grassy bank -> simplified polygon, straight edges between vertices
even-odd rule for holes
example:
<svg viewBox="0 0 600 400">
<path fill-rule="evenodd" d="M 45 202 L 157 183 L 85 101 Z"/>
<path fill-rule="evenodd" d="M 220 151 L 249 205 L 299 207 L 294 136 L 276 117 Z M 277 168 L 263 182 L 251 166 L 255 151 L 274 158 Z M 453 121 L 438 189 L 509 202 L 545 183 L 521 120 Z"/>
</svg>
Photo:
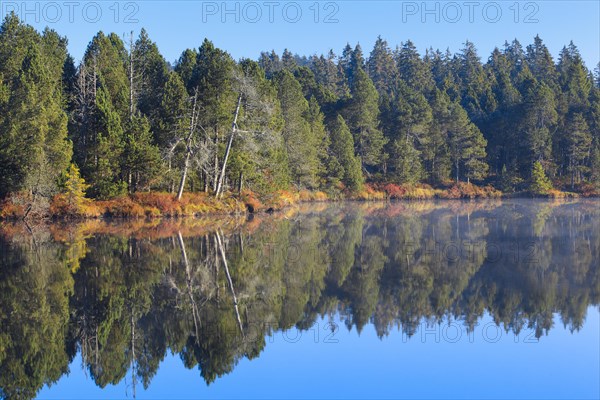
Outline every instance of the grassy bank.
<svg viewBox="0 0 600 400">
<path fill-rule="evenodd" d="M 382 184 L 367 184 L 358 192 L 340 191 L 334 194 L 317 191 L 278 191 L 264 196 L 246 190 L 240 195 L 227 194 L 219 199 L 207 193 L 185 193 L 179 202 L 172 193 L 138 193 L 109 200 L 95 200 L 60 194 L 54 197 L 49 203 L 37 202 L 29 195 L 23 193 L 11 196 L 0 203 L 0 219 L 15 220 L 26 218 L 81 219 L 118 218 L 128 218 L 137 219 L 198 217 L 205 215 L 234 215 L 277 211 L 302 203 L 326 202 L 348 200 L 368 202 L 393 201 L 398 200 L 475 199 L 526 198 L 536 197 L 561 199 L 583 197 L 597 197 L 600 193 L 587 188 L 581 193 L 553 190 L 541 195 L 524 192 L 505 194 L 491 186 L 481 186 L 463 182 L 442 188 L 434 188 L 426 184 L 408 185 Z"/>
</svg>

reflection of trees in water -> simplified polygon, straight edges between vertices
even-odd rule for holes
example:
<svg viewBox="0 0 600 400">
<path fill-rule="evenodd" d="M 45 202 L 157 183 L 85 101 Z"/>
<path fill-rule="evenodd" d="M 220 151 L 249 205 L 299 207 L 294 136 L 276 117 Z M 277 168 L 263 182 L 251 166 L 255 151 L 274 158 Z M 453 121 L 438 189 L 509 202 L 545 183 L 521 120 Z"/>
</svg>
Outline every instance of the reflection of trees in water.
<svg viewBox="0 0 600 400">
<path fill-rule="evenodd" d="M 54 240 L 47 229 L 27 230 L 5 227 L 0 244 L 0 390 L 3 397 L 33 397 L 42 386 L 60 379 L 79 350 L 84 368 L 100 387 L 126 380 L 133 394 L 138 381 L 147 388 L 168 351 L 179 354 L 186 368 L 198 368 L 203 379 L 209 383 L 232 370 L 240 359 L 257 357 L 265 346 L 265 335 L 291 328 L 310 329 L 318 317 L 339 314 L 349 329 L 355 327 L 359 332 L 368 323 L 373 323 L 379 336 L 386 336 L 396 327 L 411 336 L 422 321 L 439 322 L 448 317 L 460 320 L 471 330 L 486 311 L 508 331 L 534 329 L 538 337 L 551 329 L 555 312 L 571 331 L 582 327 L 589 304 L 598 304 L 600 236 L 597 227 L 600 211 L 595 203 L 573 205 L 533 202 L 510 202 L 491 206 L 487 203 L 451 203 L 447 206 L 402 203 L 385 208 L 354 205 L 253 222 L 235 229 L 194 232 L 172 224 L 153 226 L 151 234 L 119 233 L 114 227 L 97 234 L 74 229 Z"/>
</svg>

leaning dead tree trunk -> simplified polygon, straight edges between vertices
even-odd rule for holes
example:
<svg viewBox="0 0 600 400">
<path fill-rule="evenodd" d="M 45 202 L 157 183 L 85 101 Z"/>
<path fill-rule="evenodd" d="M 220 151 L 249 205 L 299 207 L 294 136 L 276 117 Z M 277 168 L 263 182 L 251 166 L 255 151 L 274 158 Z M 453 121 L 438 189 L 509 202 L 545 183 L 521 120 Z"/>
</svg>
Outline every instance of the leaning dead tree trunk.
<svg viewBox="0 0 600 400">
<path fill-rule="evenodd" d="M 190 160 L 193 152 L 192 147 L 192 142 L 197 116 L 197 110 L 198 90 L 196 89 L 193 99 L 192 111 L 189 130 L 188 135 L 186 139 L 186 153 L 182 175 L 180 183 L 177 197 L 177 201 L 180 201 L 185 187 L 185 184 L 189 168 Z"/>
<path fill-rule="evenodd" d="M 187 290 L 190 301 L 192 308 L 192 314 L 194 323 L 195 331 L 195 339 L 197 343 L 199 339 L 200 318 L 196 302 L 193 295 L 192 284 L 191 270 L 190 265 L 188 260 L 185 246 L 182 235 L 180 231 L 178 231 L 178 240 L 186 273 L 186 282 Z"/>
<path fill-rule="evenodd" d="M 234 138 L 237 131 L 237 121 L 241 105 L 242 97 L 242 92 L 239 95 L 237 104 L 232 125 L 231 133 L 229 138 L 224 157 L 222 167 L 219 178 L 217 188 L 215 192 L 215 196 L 219 198 L 222 197 L 223 191 L 223 186 L 226 170 L 228 159 L 231 149 Z"/>
<path fill-rule="evenodd" d="M 232 295 L 233 300 L 234 304 L 234 308 L 238 324 L 242 337 L 245 337 L 242 324 L 238 306 L 238 302 L 237 297 L 235 293 L 233 282 L 231 276 L 229 272 L 227 261 L 224 249 L 219 231 L 214 234 L 216 235 L 219 248 L 227 278 Z"/>
</svg>

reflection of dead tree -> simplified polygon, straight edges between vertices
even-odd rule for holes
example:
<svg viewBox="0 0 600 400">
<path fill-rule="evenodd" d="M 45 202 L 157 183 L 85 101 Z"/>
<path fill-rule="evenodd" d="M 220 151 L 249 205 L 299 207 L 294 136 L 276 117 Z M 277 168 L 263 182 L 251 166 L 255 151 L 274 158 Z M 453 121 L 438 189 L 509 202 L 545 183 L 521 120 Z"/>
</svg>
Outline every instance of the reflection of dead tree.
<svg viewBox="0 0 600 400">
<path fill-rule="evenodd" d="M 225 253 L 221 238 L 219 231 L 215 232 L 220 252 L 224 266 L 230 289 L 231 290 L 234 303 L 234 307 L 237 319 L 238 325 L 243 338 L 244 337 L 244 333 L 239 311 L 237 298 L 235 292 L 232 280 L 229 271 Z"/>
<path fill-rule="evenodd" d="M 136 377 L 137 373 L 136 366 L 135 340 L 135 326 L 134 313 L 132 308 L 131 317 L 131 366 L 132 384 L 133 398 L 136 398 L 136 384 L 137 382 Z"/>
<path fill-rule="evenodd" d="M 214 247 L 215 251 L 214 254 L 215 260 L 214 258 L 215 270 L 214 268 L 215 273 L 214 277 L 216 293 L 216 299 L 218 303 L 220 300 L 220 292 L 219 288 L 220 288 L 218 279 L 219 275 L 219 262 L 218 253 L 216 249 L 218 248 L 217 238 L 216 235 L 213 237 L 214 241 Z M 207 250 L 207 263 L 206 263 L 208 266 L 208 256 L 209 252 Z M 207 246 L 209 242 L 207 237 Z"/>
<path fill-rule="evenodd" d="M 195 329 L 196 341 L 198 341 L 200 336 L 199 327 L 200 329 L 200 320 L 198 308 L 195 300 L 193 295 L 192 284 L 192 277 L 191 270 L 187 256 L 185 245 L 181 232 L 179 230 L 178 235 L 178 239 L 186 272 L 186 282 L 188 295 L 192 306 L 192 311 Z"/>
<path fill-rule="evenodd" d="M 90 354 L 93 353 L 94 359 L 94 365 L 90 366 L 94 372 L 98 371 L 98 356 L 99 352 L 98 335 L 98 328 L 96 324 L 90 323 L 87 313 L 83 313 L 77 317 L 77 327 L 76 338 L 78 338 L 81 354 L 81 368 L 83 371 L 87 371 L 86 366 L 90 364 Z M 85 372 L 85 373 L 87 377 L 87 372 Z"/>
</svg>

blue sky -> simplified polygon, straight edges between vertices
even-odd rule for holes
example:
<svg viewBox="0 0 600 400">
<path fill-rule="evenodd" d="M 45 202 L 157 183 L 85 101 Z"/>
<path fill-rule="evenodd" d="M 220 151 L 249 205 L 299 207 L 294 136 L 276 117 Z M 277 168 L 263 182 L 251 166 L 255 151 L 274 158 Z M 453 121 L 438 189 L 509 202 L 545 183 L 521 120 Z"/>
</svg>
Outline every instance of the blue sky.
<svg viewBox="0 0 600 400">
<path fill-rule="evenodd" d="M 365 53 L 369 53 L 379 34 L 393 47 L 408 39 L 412 40 L 422 53 L 428 47 L 458 51 L 467 38 L 475 43 L 483 60 L 487 59 L 494 47 L 516 38 L 525 46 L 530 43 L 536 34 L 540 35 L 556 58 L 561 48 L 571 40 L 578 46 L 588 67 L 594 69 L 600 59 L 600 1 L 458 1 L 454 2 L 390 1 L 294 1 L 278 0 L 225 2 L 219 1 L 109 1 L 65 0 L 29 2 L 0 0 L 0 9 L 3 14 L 15 8 L 22 19 L 40 29 L 47 25 L 69 38 L 71 52 L 76 59 L 80 59 L 88 42 L 98 30 L 111 31 L 127 37 L 131 30 L 136 34 L 144 26 L 169 61 L 175 61 L 184 49 L 198 47 L 205 37 L 232 54 L 234 58 L 248 57 L 256 59 L 261 51 L 273 49 L 280 53 L 287 47 L 294 53 L 305 55 L 325 53 L 331 48 L 339 54 L 347 42 L 361 44 Z"/>
</svg>

